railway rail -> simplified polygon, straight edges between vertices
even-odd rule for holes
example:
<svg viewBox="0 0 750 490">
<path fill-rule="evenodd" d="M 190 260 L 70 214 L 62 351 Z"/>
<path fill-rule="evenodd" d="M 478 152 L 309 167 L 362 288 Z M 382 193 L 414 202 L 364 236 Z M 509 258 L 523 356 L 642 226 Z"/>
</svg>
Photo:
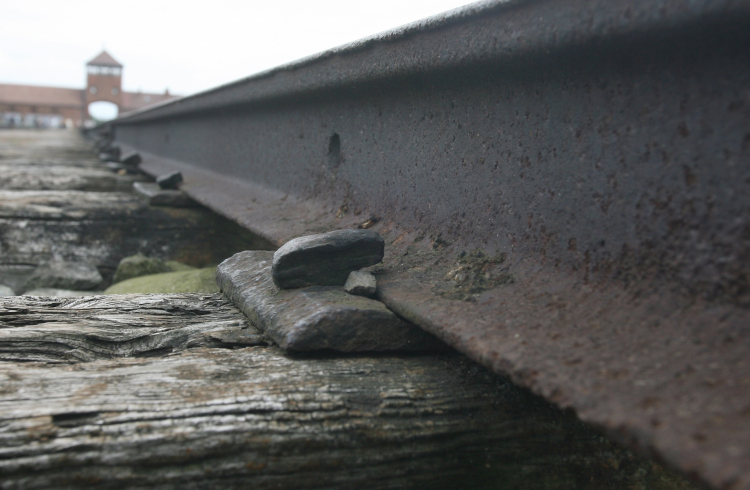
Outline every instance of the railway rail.
<svg viewBox="0 0 750 490">
<path fill-rule="evenodd" d="M 387 240 L 386 260 L 378 271 L 379 299 L 398 314 L 439 337 L 473 359 L 631 444 L 718 489 L 750 489 L 750 94 L 750 2 L 724 0 L 518 1 L 483 2 L 161 106 L 125 115 L 97 130 L 112 135 L 120 146 L 142 153 L 142 168 L 155 176 L 179 169 L 184 176 L 183 192 L 278 246 L 299 235 L 348 227 L 371 227 Z"/>
<path fill-rule="evenodd" d="M 581 490 L 649 488 L 655 490 L 689 490 L 697 487 L 678 474 L 611 441 L 568 414 L 445 347 L 417 327 L 396 319 L 381 303 L 361 297 L 373 316 L 337 318 L 339 337 L 326 335 L 332 350 L 293 354 L 274 345 L 267 315 L 315 328 L 321 298 L 333 305 L 354 304 L 342 288 L 309 288 L 273 291 L 263 299 L 244 284 L 249 274 L 268 274 L 261 262 L 275 252 L 255 235 L 193 203 L 186 209 L 184 199 L 154 200 L 140 192 L 148 179 L 140 173 L 112 172 L 112 162 L 99 162 L 78 131 L 0 130 L 0 158 L 4 165 L 0 210 L 0 488 L 236 488 L 329 489 L 435 488 Z M 156 274 L 158 258 L 185 260 L 175 273 Z M 385 314 L 390 335 L 384 338 L 380 329 L 363 330 Z M 191 269 L 205 260 L 221 260 L 242 249 L 218 268 Z M 56 288 L 38 289 L 39 283 L 53 280 Z M 254 296 L 255 307 L 241 300 Z M 423 342 L 417 351 L 409 339 Z"/>
</svg>

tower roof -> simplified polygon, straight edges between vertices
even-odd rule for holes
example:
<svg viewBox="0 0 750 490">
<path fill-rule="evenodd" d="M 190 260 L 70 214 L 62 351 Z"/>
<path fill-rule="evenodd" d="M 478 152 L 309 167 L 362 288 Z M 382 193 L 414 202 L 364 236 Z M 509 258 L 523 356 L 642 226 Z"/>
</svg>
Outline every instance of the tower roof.
<svg viewBox="0 0 750 490">
<path fill-rule="evenodd" d="M 92 65 L 100 66 L 117 67 L 122 68 L 123 66 L 113 58 L 110 54 L 104 50 L 94 58 L 87 63 L 87 66 Z"/>
</svg>

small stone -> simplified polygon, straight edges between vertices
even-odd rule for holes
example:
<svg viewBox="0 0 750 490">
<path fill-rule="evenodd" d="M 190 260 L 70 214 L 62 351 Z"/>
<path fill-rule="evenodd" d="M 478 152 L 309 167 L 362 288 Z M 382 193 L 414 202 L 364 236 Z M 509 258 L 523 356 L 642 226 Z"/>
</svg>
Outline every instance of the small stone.
<svg viewBox="0 0 750 490">
<path fill-rule="evenodd" d="M 74 262 L 70 262 L 62 260 L 53 260 L 38 266 L 26 282 L 24 289 L 25 291 L 43 288 L 51 288 L 81 291 L 94 289 L 104 280 L 95 266 L 87 263 Z"/>
<path fill-rule="evenodd" d="M 112 284 L 136 277 L 169 272 L 173 270 L 161 260 L 156 258 L 149 258 L 141 254 L 138 254 L 121 259 L 113 277 Z"/>
<path fill-rule="evenodd" d="M 154 183 L 142 182 L 133 182 L 133 188 L 135 192 L 147 198 L 150 205 L 155 206 L 188 207 L 194 206 L 197 204 L 181 191 L 177 190 L 164 190 Z"/>
<path fill-rule="evenodd" d="M 72 297 L 91 296 L 102 293 L 97 293 L 89 291 L 83 291 L 52 288 L 38 288 L 24 293 L 23 296 L 32 296 L 55 297 Z"/>
<path fill-rule="evenodd" d="M 345 291 L 350 294 L 369 297 L 374 295 L 376 291 L 376 278 L 371 273 L 364 271 L 354 271 L 350 273 L 344 287 Z"/>
<path fill-rule="evenodd" d="M 370 230 L 347 229 L 321 234 L 301 237 L 289 241 L 274 253 L 272 270 L 273 280 L 280 289 L 298 288 L 316 285 L 327 286 L 344 286 L 351 272 L 381 262 L 384 255 L 384 242 L 378 233 Z"/>
<path fill-rule="evenodd" d="M 177 189 L 179 183 L 183 182 L 183 177 L 180 171 L 177 171 L 162 175 L 156 178 L 156 182 L 161 189 Z"/>
<path fill-rule="evenodd" d="M 137 152 L 130 152 L 120 157 L 120 163 L 130 166 L 136 166 L 141 163 L 142 160 L 140 154 Z"/>
<path fill-rule="evenodd" d="M 348 294 L 339 286 L 316 286 L 292 290 L 279 290 L 274 283 L 271 272 L 274 253 L 266 251 L 246 251 L 237 254 L 221 263 L 217 269 L 216 280 L 225 296 L 231 300 L 251 321 L 283 349 L 302 351 L 328 349 L 345 352 L 382 351 L 404 350 L 411 351 L 440 350 L 446 348 L 438 339 L 416 326 L 400 319 L 382 303 L 368 298 Z"/>
<path fill-rule="evenodd" d="M 0 297 L 15 296 L 15 293 L 13 289 L 9 287 L 4 285 L 0 285 Z"/>
</svg>

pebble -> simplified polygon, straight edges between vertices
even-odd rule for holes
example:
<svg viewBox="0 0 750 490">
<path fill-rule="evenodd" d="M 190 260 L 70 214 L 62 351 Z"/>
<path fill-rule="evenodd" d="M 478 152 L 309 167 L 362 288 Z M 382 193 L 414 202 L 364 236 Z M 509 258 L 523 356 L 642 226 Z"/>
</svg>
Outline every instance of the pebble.
<svg viewBox="0 0 750 490">
<path fill-rule="evenodd" d="M 30 290 L 42 288 L 52 288 L 74 290 L 86 290 L 93 289 L 101 283 L 103 279 L 97 268 L 91 264 L 78 262 L 70 262 L 62 260 L 54 260 L 40 264 L 34 271 L 26 282 L 24 290 Z"/>
<path fill-rule="evenodd" d="M 156 182 L 161 189 L 177 189 L 179 183 L 183 182 L 183 177 L 180 171 L 176 171 L 156 177 Z"/>
<path fill-rule="evenodd" d="M 345 229 L 322 234 L 300 237 L 289 241 L 275 252 L 273 256 L 272 277 L 277 286 L 282 289 L 298 288 L 316 285 L 325 286 L 344 286 L 351 272 L 381 262 L 384 255 L 384 242 L 381 236 L 372 230 L 356 229 Z"/>
<path fill-rule="evenodd" d="M 349 294 L 370 297 L 376 293 L 376 278 L 371 273 L 364 271 L 354 271 L 350 273 L 343 289 Z"/>
<path fill-rule="evenodd" d="M 344 352 L 385 351 L 403 350 L 412 351 L 441 350 L 446 348 L 438 339 L 416 326 L 400 319 L 382 303 L 372 299 L 348 294 L 339 286 L 317 286 L 291 290 L 279 290 L 270 276 L 274 254 L 268 251 L 245 251 L 234 255 L 220 264 L 217 270 L 216 281 L 223 292 L 251 321 L 283 349 L 302 351 L 327 349 Z"/>
<path fill-rule="evenodd" d="M 3 285 L 0 284 L 0 297 L 15 296 L 15 293 L 13 289 L 7 286 Z"/>
<path fill-rule="evenodd" d="M 142 160 L 140 154 L 137 152 L 130 152 L 120 157 L 120 161 L 123 165 L 132 166 L 136 166 L 141 163 Z"/>
</svg>

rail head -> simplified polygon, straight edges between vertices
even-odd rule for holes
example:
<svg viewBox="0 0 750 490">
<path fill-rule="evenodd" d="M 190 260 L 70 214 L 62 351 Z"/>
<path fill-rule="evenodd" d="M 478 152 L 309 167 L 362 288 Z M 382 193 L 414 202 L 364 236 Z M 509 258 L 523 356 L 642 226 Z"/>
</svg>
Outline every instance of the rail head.
<svg viewBox="0 0 750 490">
<path fill-rule="evenodd" d="M 285 98 L 307 97 L 316 92 L 336 90 L 354 85 L 485 64 L 507 63 L 542 53 L 564 51 L 573 47 L 612 40 L 616 42 L 624 37 L 685 27 L 713 18 L 728 18 L 750 15 L 750 2 L 743 0 L 694 0 L 666 1 L 637 0 L 606 2 L 598 0 L 488 0 L 478 2 L 347 44 L 180 99 L 168 101 L 124 114 L 111 124 L 119 125 L 180 116 L 198 112 L 213 111 Z"/>
</svg>

